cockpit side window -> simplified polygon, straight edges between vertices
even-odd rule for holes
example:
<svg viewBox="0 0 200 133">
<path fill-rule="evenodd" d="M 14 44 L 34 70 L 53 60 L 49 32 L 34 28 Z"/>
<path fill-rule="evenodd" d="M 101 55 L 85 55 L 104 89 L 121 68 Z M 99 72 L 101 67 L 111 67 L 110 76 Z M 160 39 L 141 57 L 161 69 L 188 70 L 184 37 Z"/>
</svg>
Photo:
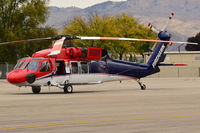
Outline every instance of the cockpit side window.
<svg viewBox="0 0 200 133">
<path fill-rule="evenodd" d="M 21 65 L 20 69 L 25 69 L 27 66 L 29 62 L 30 61 L 26 61 L 22 64 L 24 65 Z"/>
<path fill-rule="evenodd" d="M 40 72 L 45 72 L 50 71 L 50 66 L 48 62 L 47 61 L 43 61 L 40 67 L 40 71 L 39 69 Z"/>
<path fill-rule="evenodd" d="M 32 61 L 28 64 L 27 68 L 28 70 L 32 70 L 37 71 L 38 65 L 39 65 L 39 61 Z"/>
<path fill-rule="evenodd" d="M 18 62 L 15 66 L 14 69 L 19 69 L 19 68 L 24 61 L 21 60 L 19 61 Z"/>
</svg>

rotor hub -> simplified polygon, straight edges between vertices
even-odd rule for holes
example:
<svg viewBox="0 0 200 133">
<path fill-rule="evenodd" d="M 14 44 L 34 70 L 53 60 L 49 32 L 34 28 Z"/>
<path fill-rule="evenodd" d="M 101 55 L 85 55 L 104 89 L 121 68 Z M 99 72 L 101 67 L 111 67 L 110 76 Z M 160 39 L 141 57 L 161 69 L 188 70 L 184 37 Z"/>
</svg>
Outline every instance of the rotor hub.
<svg viewBox="0 0 200 133">
<path fill-rule="evenodd" d="M 158 36 L 160 40 L 164 40 L 169 41 L 171 37 L 171 33 L 170 35 L 167 31 L 161 31 L 158 35 Z"/>
</svg>

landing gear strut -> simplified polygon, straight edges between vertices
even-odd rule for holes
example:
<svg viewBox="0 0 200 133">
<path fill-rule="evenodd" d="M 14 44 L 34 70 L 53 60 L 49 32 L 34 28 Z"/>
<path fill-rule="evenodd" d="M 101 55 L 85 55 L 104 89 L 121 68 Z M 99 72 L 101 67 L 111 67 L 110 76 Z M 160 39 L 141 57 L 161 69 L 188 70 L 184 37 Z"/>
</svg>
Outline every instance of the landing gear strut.
<svg viewBox="0 0 200 133">
<path fill-rule="evenodd" d="M 73 92 L 73 88 L 72 85 L 67 84 L 66 83 L 64 87 L 63 90 L 64 88 L 64 93 L 72 93 Z"/>
<path fill-rule="evenodd" d="M 141 90 L 146 90 L 146 85 L 141 82 L 139 78 L 137 81 L 141 88 Z"/>
<path fill-rule="evenodd" d="M 32 92 L 35 94 L 39 94 L 41 90 L 41 87 L 39 86 L 32 86 Z"/>
</svg>

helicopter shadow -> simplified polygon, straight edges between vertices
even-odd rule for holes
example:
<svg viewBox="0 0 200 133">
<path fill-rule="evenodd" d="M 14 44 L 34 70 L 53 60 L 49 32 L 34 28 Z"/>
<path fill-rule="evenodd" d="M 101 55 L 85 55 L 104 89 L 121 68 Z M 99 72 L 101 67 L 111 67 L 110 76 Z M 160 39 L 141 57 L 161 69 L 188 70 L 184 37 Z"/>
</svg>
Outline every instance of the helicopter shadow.
<svg viewBox="0 0 200 133">
<path fill-rule="evenodd" d="M 72 93 L 65 93 L 62 91 L 57 91 L 59 92 L 53 91 L 51 91 L 47 92 L 49 91 L 43 92 L 38 93 L 40 94 L 34 94 L 31 92 L 24 92 L 8 93 L 3 93 L 6 95 L 33 95 L 37 96 L 42 95 L 69 95 L 84 94 L 93 94 L 97 93 L 95 94 L 106 93 L 114 93 L 119 92 L 117 93 L 121 92 L 119 93 L 124 92 L 131 92 L 129 93 L 134 92 L 132 93 L 136 92 L 141 91 L 141 92 L 150 91 L 162 90 L 164 88 L 150 88 L 146 90 L 142 90 L 138 88 L 131 88 L 121 89 L 117 88 L 119 89 L 115 89 L 99 90 L 93 90 L 87 91 L 89 90 L 85 91 L 83 90 L 84 91 L 77 90 L 79 91 L 75 91 Z M 166 87 L 165 89 L 167 89 Z"/>
</svg>

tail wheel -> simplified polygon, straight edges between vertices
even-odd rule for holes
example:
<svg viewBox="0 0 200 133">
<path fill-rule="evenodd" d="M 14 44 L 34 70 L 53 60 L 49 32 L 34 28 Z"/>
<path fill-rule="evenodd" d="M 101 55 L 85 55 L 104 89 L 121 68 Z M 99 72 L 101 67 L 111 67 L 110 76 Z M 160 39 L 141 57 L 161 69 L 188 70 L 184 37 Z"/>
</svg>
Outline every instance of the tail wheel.
<svg viewBox="0 0 200 133">
<path fill-rule="evenodd" d="M 32 86 L 32 92 L 35 94 L 39 94 L 41 90 L 41 87 L 39 86 Z"/>
<path fill-rule="evenodd" d="M 70 85 L 66 84 L 64 87 L 64 92 L 67 93 L 72 93 L 73 92 L 73 88 L 72 85 Z"/>
<path fill-rule="evenodd" d="M 141 82 L 139 78 L 137 81 L 141 88 L 141 90 L 146 90 L 146 85 Z"/>
<path fill-rule="evenodd" d="M 144 84 L 141 85 L 141 90 L 146 90 L 146 85 Z"/>
</svg>

